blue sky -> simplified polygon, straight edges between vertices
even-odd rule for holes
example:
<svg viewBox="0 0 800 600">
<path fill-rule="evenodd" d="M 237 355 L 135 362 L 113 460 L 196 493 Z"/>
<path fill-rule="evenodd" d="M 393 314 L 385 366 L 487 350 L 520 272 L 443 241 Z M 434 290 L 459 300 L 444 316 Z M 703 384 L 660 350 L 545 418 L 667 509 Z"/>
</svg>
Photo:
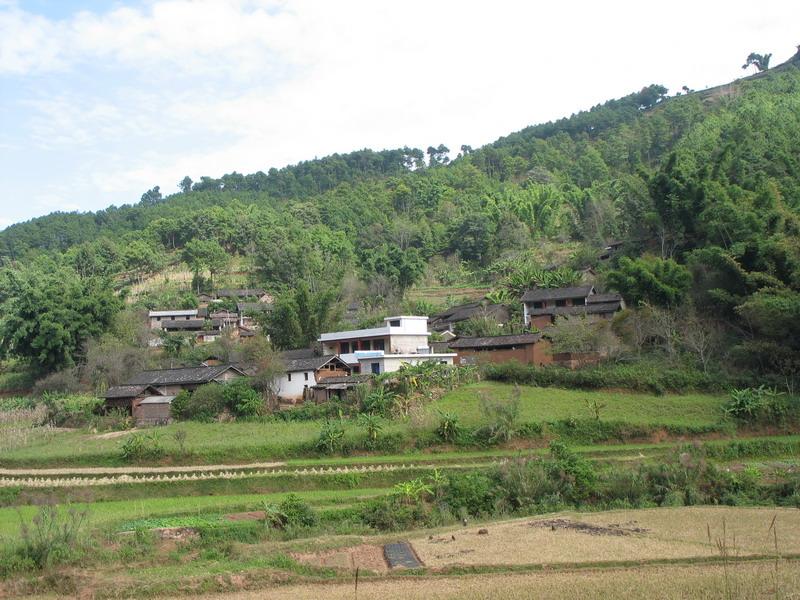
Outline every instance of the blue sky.
<svg viewBox="0 0 800 600">
<path fill-rule="evenodd" d="M 172 0 L 112 1 L 0 0 L 0 174 L 4 184 L 0 199 L 0 227 L 57 210 L 90 210 L 134 202 L 154 184 L 171 193 L 182 177 L 264 170 L 327 154 L 369 147 L 481 145 L 527 125 L 563 116 L 656 82 L 676 91 L 684 84 L 698 90 L 741 76 L 741 65 L 750 51 L 773 52 L 773 65 L 786 60 L 800 43 L 800 3 L 794 2 L 728 2 L 676 1 L 646 6 L 632 1 L 543 3 L 496 0 L 490 3 L 461 0 L 378 2 L 371 0 Z"/>
</svg>

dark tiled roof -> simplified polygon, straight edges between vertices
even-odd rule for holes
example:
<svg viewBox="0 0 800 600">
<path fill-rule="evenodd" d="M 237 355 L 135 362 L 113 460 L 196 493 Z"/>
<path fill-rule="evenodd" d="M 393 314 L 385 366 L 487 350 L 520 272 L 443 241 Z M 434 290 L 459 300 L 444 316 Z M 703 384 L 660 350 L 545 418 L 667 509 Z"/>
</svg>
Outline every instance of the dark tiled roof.
<svg viewBox="0 0 800 600">
<path fill-rule="evenodd" d="M 430 320 L 431 327 L 435 329 L 436 327 L 467 320 L 474 317 L 489 316 L 495 316 L 506 308 L 500 304 L 493 304 L 477 301 L 466 304 L 457 306 L 432 316 Z"/>
<path fill-rule="evenodd" d="M 527 333 L 523 334 L 519 334 L 498 336 L 482 337 L 459 338 L 450 342 L 449 347 L 453 349 L 465 348 L 495 348 L 528 345 L 538 342 L 542 337 L 542 333 Z"/>
<path fill-rule="evenodd" d="M 161 321 L 162 329 L 169 330 L 196 330 L 205 328 L 207 324 L 206 319 L 189 319 L 191 320 Z M 218 329 L 221 327 L 222 323 L 220 319 L 210 319 L 209 321 L 211 328 Z"/>
<path fill-rule="evenodd" d="M 313 349 L 311 348 L 301 348 L 303 349 L 298 349 L 282 351 L 280 355 L 283 360 L 288 360 L 304 358 L 310 358 L 315 357 L 320 355 Z"/>
<path fill-rule="evenodd" d="M 340 362 L 342 361 L 335 355 L 327 355 L 325 356 L 315 356 L 303 358 L 284 359 L 285 369 L 288 372 L 316 370 L 320 368 L 333 360 Z"/>
<path fill-rule="evenodd" d="M 238 373 L 243 374 L 241 370 L 232 365 L 207 366 L 144 371 L 129 380 L 128 385 L 165 385 L 198 384 L 208 383 L 215 380 L 230 369 L 235 369 Z"/>
<path fill-rule="evenodd" d="M 124 398 L 137 396 L 146 390 L 148 386 L 146 385 L 121 385 L 109 387 L 105 394 L 105 398 L 109 399 L 114 398 Z"/>
<path fill-rule="evenodd" d="M 441 342 L 430 342 L 429 345 L 433 353 L 448 353 L 450 346 L 451 342 L 447 341 Z"/>
<path fill-rule="evenodd" d="M 604 314 L 616 312 L 622 308 L 619 301 L 614 302 L 596 303 L 591 303 L 584 306 L 558 307 L 552 307 L 530 310 L 529 314 L 533 316 L 546 315 L 566 316 L 590 314 Z"/>
<path fill-rule="evenodd" d="M 327 385 L 344 384 L 354 384 L 366 382 L 374 376 L 371 374 L 353 374 L 355 375 L 336 377 L 329 377 L 320 380 L 318 384 L 313 387 L 319 388 Z"/>
<path fill-rule="evenodd" d="M 614 293 L 605 293 L 603 294 L 594 294 L 587 297 L 587 303 L 591 304 L 602 303 L 616 302 L 620 303 L 622 299 L 621 295 Z"/>
<path fill-rule="evenodd" d="M 272 305 L 266 303 L 242 302 L 238 302 L 237 305 L 237 309 L 240 314 L 250 312 L 252 313 L 257 312 L 264 312 L 272 310 Z"/>
<path fill-rule="evenodd" d="M 526 291 L 522 298 L 522 302 L 528 302 L 554 300 L 577 298 L 585 298 L 590 295 L 593 289 L 590 284 L 585 286 L 581 286 L 557 288 L 538 288 Z"/>
<path fill-rule="evenodd" d="M 256 289 L 222 289 L 217 291 L 217 296 L 221 298 L 230 297 L 242 298 L 247 297 L 260 297 L 265 295 L 266 291 L 263 289 L 254 288 Z"/>
</svg>

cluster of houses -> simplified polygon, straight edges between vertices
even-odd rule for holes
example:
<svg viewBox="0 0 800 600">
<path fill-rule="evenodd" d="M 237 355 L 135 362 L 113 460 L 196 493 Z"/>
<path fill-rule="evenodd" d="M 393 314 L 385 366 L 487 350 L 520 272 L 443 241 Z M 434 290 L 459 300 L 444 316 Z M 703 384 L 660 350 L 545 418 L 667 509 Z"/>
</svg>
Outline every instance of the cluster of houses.
<svg viewBox="0 0 800 600">
<path fill-rule="evenodd" d="M 157 347 L 164 343 L 160 333 L 184 333 L 193 336 L 196 342 L 201 344 L 215 341 L 225 333 L 235 337 L 249 337 L 255 334 L 257 327 L 255 316 L 270 309 L 273 299 L 264 289 L 223 289 L 213 294 L 200 294 L 198 309 L 156 310 L 148 312 L 149 328 L 158 335 L 151 336 L 150 343 L 151 347 Z M 224 300 L 234 300 L 237 308 L 232 310 L 221 305 Z"/>
<path fill-rule="evenodd" d="M 402 366 L 431 362 L 446 365 L 472 365 L 487 362 L 507 362 L 512 360 L 533 365 L 561 364 L 572 367 L 576 358 L 568 354 L 552 354 L 546 330 L 559 317 L 583 317 L 590 321 L 609 319 L 624 307 L 623 299 L 617 294 L 598 294 L 592 285 L 530 290 L 522 296 L 524 321 L 529 331 L 517 334 L 479 337 L 459 337 L 456 332 L 459 323 L 476 318 L 492 319 L 498 325 L 508 324 L 510 316 L 507 306 L 483 302 L 472 302 L 432 316 L 387 316 L 380 327 L 323 333 L 314 348 L 282 352 L 283 373 L 273 382 L 276 393 L 283 402 L 291 404 L 309 400 L 323 402 L 342 394 L 371 376 L 398 371 Z M 215 382 L 222 383 L 248 374 L 246 367 L 234 365 L 209 365 L 142 372 L 124 385 L 111 387 L 106 394 L 106 406 L 127 409 L 139 424 L 154 424 L 169 421 L 169 405 L 176 394 L 183 389 L 191 391 L 200 385 Z M 199 321 L 196 311 L 158 311 L 150 314 L 151 327 L 169 331 L 180 330 L 174 323 Z M 217 312 L 208 312 L 209 320 L 218 322 L 221 329 L 228 327 L 247 328 L 241 313 L 230 317 Z M 204 335 L 210 331 L 206 319 L 197 331 Z M 432 330 L 443 341 L 431 342 Z"/>
</svg>

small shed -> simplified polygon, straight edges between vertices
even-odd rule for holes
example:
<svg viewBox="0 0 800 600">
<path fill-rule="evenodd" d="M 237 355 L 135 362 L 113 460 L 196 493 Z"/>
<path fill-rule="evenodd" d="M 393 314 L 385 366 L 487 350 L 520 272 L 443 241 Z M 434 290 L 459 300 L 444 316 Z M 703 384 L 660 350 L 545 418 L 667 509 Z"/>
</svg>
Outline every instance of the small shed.
<svg viewBox="0 0 800 600">
<path fill-rule="evenodd" d="M 148 396 L 135 403 L 133 407 L 133 415 L 137 426 L 156 425 L 165 425 L 171 422 L 171 404 L 176 396 Z"/>
</svg>

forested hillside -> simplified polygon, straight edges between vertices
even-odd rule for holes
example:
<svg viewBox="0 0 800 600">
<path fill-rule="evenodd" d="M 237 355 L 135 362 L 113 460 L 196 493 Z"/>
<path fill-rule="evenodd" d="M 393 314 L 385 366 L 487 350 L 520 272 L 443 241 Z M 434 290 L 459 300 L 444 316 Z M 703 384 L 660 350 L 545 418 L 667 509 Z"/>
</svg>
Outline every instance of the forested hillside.
<svg viewBox="0 0 800 600">
<path fill-rule="evenodd" d="M 375 310 L 399 306 L 406 291 L 421 281 L 441 285 L 463 283 L 492 285 L 500 299 L 513 300 L 511 279 L 530 285 L 541 282 L 548 267 L 596 268 L 600 287 L 621 291 L 630 304 L 674 311 L 673 320 L 698 319 L 721 349 L 716 366 L 789 378 L 800 369 L 800 57 L 762 75 L 730 85 L 721 93 L 687 93 L 671 96 L 658 84 L 559 121 L 526 128 L 476 150 L 464 145 L 451 161 L 447 147 L 352 152 L 249 175 L 236 174 L 181 181 L 172 195 L 155 188 L 146 192 L 138 203 L 91 213 L 55 213 L 1 231 L 0 346 L 6 355 L 19 357 L 44 370 L 56 370 L 86 359 L 82 351 L 87 340 L 111 329 L 129 287 L 171 264 L 184 263 L 195 273 L 196 287 L 207 286 L 230 270 L 233 256 L 249 282 L 275 292 L 277 322 L 301 325 L 272 333 L 285 346 L 301 345 L 338 320 L 344 303 L 356 299 Z M 139 305 L 151 307 L 178 300 L 152 294 L 137 299 Z M 622 241 L 622 249 L 609 260 L 600 260 L 601 251 L 612 241 Z"/>
</svg>

